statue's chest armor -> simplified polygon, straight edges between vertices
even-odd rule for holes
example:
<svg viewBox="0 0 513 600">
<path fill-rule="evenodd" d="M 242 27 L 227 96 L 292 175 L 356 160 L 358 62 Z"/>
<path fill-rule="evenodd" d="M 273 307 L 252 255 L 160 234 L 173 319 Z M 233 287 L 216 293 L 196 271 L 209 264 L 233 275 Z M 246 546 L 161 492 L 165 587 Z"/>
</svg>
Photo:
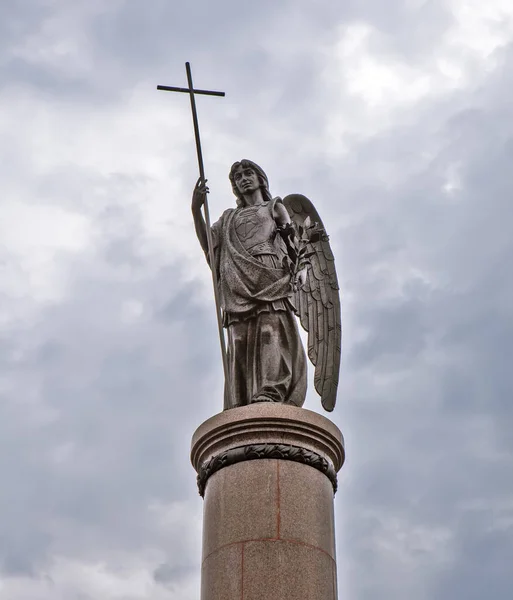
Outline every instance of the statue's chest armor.
<svg viewBox="0 0 513 600">
<path fill-rule="evenodd" d="M 235 216 L 235 229 L 238 237 L 245 249 L 250 251 L 258 246 L 266 245 L 273 242 L 276 232 L 276 224 L 271 214 L 269 202 L 261 205 L 243 208 L 238 210 Z"/>
</svg>

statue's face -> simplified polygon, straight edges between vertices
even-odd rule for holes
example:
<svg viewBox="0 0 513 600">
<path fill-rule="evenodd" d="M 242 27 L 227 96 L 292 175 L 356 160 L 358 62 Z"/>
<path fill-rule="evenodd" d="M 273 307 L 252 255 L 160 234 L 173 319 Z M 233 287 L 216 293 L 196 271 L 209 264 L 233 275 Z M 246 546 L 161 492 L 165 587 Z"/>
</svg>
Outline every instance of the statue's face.
<svg viewBox="0 0 513 600">
<path fill-rule="evenodd" d="M 238 189 L 241 194 L 249 194 L 255 191 L 260 188 L 260 183 L 256 172 L 250 167 L 242 168 L 244 167 L 240 166 L 234 171 L 233 175 L 234 181 Z"/>
</svg>

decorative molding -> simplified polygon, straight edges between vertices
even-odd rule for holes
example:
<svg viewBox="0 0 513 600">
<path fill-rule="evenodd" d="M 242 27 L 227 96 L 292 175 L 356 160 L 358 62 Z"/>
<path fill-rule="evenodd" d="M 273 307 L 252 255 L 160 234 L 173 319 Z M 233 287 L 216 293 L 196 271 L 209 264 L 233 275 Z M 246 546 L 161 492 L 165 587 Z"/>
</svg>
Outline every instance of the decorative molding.
<svg viewBox="0 0 513 600">
<path fill-rule="evenodd" d="M 275 459 L 293 461 L 313 467 L 326 475 L 332 484 L 335 494 L 337 490 L 337 475 L 333 465 L 323 457 L 315 452 L 294 445 L 263 443 L 265 444 L 254 444 L 237 447 L 224 451 L 208 460 L 200 467 L 197 478 L 199 494 L 203 497 L 208 479 L 211 475 L 225 467 L 249 460 L 264 459 Z"/>
</svg>

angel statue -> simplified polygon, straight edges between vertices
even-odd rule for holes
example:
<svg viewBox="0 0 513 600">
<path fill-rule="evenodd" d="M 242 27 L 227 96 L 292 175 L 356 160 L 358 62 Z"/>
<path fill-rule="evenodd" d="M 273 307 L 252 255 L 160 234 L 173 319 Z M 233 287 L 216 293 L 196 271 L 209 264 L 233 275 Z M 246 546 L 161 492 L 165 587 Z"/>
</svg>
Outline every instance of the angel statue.
<svg viewBox="0 0 513 600">
<path fill-rule="evenodd" d="M 259 402 L 278 402 L 301 407 L 305 401 L 307 385 L 307 362 L 296 319 L 296 314 L 308 335 L 308 355 L 315 368 L 314 384 L 325 410 L 332 411 L 336 401 L 341 349 L 340 299 L 333 254 L 322 221 L 310 200 L 301 194 L 292 194 L 283 198 L 271 196 L 267 176 L 260 166 L 245 159 L 232 165 L 229 175 L 237 206 L 226 210 L 211 229 L 215 276 L 222 313 L 222 324 L 227 332 L 227 371 L 230 382 L 225 382 L 224 409 Z M 209 263 L 208 240 L 206 225 L 201 210 L 209 190 L 201 177 L 195 187 L 192 199 L 192 210 L 197 237 Z"/>
</svg>

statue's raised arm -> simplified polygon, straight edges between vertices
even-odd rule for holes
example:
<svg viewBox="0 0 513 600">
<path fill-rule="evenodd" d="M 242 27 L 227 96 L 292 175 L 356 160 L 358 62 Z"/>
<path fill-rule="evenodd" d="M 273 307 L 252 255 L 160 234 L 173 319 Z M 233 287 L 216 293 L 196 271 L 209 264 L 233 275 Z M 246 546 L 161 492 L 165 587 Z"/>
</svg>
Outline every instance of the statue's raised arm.
<svg viewBox="0 0 513 600">
<path fill-rule="evenodd" d="M 333 256 L 323 224 L 311 202 L 302 195 L 272 198 L 266 173 L 252 161 L 242 160 L 233 164 L 229 175 L 237 206 L 226 210 L 211 228 L 215 276 L 217 281 L 223 324 L 227 334 L 227 369 L 229 380 L 225 385 L 225 409 L 260 402 L 272 402 L 303 406 L 306 397 L 307 363 L 295 315 L 299 316 L 303 326 L 308 332 L 308 355 L 315 366 L 315 388 L 321 396 L 323 407 L 330 412 L 335 406 L 340 358 L 340 304 Z M 193 196 L 192 208 L 197 236 L 206 253 L 205 227 L 200 210 L 207 188 L 198 181 Z"/>
</svg>

